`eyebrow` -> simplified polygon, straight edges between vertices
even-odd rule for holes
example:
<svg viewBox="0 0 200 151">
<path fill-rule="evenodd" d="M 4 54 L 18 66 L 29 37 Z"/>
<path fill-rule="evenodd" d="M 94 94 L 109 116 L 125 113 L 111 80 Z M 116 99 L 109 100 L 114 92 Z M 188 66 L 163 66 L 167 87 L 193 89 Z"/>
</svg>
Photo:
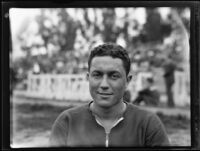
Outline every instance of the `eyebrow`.
<svg viewBox="0 0 200 151">
<path fill-rule="evenodd" d="M 111 74 L 112 74 L 116 73 L 121 74 L 119 71 L 115 70 L 112 70 L 105 73 Z M 100 73 L 104 73 L 103 71 L 96 69 L 95 69 L 91 72 L 94 73 L 95 72 Z"/>
<path fill-rule="evenodd" d="M 115 70 L 113 71 L 108 72 L 111 74 L 113 74 L 117 73 L 121 74 L 119 71 Z"/>
</svg>

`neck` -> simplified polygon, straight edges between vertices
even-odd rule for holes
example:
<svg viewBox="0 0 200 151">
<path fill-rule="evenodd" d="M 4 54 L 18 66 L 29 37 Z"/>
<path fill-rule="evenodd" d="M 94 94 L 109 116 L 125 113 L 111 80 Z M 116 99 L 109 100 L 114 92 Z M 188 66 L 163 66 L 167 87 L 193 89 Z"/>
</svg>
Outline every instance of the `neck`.
<svg viewBox="0 0 200 151">
<path fill-rule="evenodd" d="M 104 108 L 100 107 L 93 102 L 91 105 L 91 109 L 94 114 L 103 119 L 114 119 L 118 118 L 122 115 L 126 108 L 126 104 L 122 101 L 121 102 L 117 104 L 110 108 Z"/>
</svg>

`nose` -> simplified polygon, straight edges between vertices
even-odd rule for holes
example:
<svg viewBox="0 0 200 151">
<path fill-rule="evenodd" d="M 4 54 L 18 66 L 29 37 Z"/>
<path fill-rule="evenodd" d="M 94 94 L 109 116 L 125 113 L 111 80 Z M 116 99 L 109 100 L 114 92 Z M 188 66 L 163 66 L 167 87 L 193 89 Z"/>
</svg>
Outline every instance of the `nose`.
<svg viewBox="0 0 200 151">
<path fill-rule="evenodd" d="M 100 84 L 100 88 L 104 89 L 108 89 L 109 87 L 109 85 L 107 80 L 108 80 L 106 76 L 103 76 L 103 78 Z"/>
</svg>

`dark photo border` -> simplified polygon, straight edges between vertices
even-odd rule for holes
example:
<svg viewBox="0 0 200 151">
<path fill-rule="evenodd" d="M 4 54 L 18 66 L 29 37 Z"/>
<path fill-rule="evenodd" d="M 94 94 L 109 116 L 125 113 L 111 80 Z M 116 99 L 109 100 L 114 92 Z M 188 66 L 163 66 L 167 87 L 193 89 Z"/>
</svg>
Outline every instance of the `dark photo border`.
<svg viewBox="0 0 200 151">
<path fill-rule="evenodd" d="M 1 96 L 2 116 L 1 120 L 2 148 L 4 150 L 66 150 L 66 148 L 34 148 L 12 149 L 10 146 L 10 99 L 9 88 L 10 82 L 9 75 L 9 51 L 13 49 L 11 49 L 11 37 L 9 15 L 9 8 L 47 8 L 78 7 L 132 7 L 130 6 L 137 7 L 190 7 L 191 12 L 190 29 L 190 75 L 191 108 L 190 107 L 191 115 L 191 146 L 185 147 L 175 146 L 159 148 L 110 148 L 105 150 L 115 150 L 113 149 L 122 150 L 135 150 L 149 150 L 147 149 L 153 150 L 157 149 L 162 150 L 166 150 L 170 149 L 177 150 L 195 150 L 200 149 L 200 79 L 199 81 L 200 75 L 200 19 L 200 2 L 196 1 L 173 1 L 169 2 L 161 1 L 69 1 L 67 2 L 61 1 L 5 1 L 2 4 L 2 20 L 1 53 L 1 89 L 2 87 Z M 79 150 L 82 148 L 69 148 L 75 150 Z M 92 148 L 86 148 L 83 150 L 92 150 Z M 95 150 L 99 150 L 96 147 Z"/>
</svg>

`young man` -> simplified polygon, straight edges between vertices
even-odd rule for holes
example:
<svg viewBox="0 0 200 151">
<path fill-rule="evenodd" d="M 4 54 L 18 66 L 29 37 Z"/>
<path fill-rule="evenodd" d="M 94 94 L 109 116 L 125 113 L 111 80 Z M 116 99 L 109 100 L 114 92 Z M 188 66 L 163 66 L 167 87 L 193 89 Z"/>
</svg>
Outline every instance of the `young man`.
<svg viewBox="0 0 200 151">
<path fill-rule="evenodd" d="M 130 60 L 125 49 L 118 45 L 110 43 L 98 46 L 91 51 L 88 63 L 88 76 L 90 92 L 93 99 L 89 104 L 77 107 L 67 110 L 60 114 L 53 126 L 50 141 L 50 145 L 55 146 L 85 147 L 128 147 L 143 146 L 141 147 L 150 146 L 169 146 L 169 141 L 164 128 L 159 118 L 155 114 L 142 110 L 134 105 L 126 102 L 123 100 L 123 96 L 128 84 L 131 79 L 131 75 L 129 75 L 130 67 Z"/>
</svg>

